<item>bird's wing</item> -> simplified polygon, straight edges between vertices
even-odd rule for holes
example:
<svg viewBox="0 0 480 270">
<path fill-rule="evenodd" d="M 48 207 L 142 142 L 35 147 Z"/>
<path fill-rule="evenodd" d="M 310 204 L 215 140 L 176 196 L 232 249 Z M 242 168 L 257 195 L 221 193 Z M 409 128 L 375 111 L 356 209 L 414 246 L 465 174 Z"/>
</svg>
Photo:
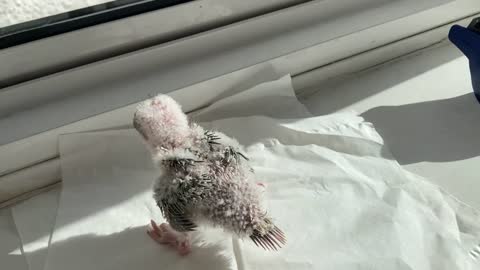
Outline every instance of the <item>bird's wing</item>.
<svg viewBox="0 0 480 270">
<path fill-rule="evenodd" d="M 180 232 L 193 231 L 197 226 L 191 219 L 186 207 L 186 201 L 178 200 L 174 202 L 170 202 L 166 200 L 161 200 L 158 205 L 163 215 L 167 220 L 172 227 L 174 229 Z"/>
<path fill-rule="evenodd" d="M 225 134 L 208 130 L 207 129 L 204 133 L 205 138 L 207 142 L 210 146 L 211 151 L 215 149 L 214 145 L 215 146 L 220 146 L 224 152 L 224 158 L 229 160 L 233 158 L 238 161 L 242 158 L 246 160 L 249 160 L 244 154 L 240 152 L 238 142 L 226 136 Z"/>
<path fill-rule="evenodd" d="M 212 187 L 211 179 L 206 174 L 200 177 L 191 179 L 187 182 L 183 182 L 178 185 L 175 192 L 170 194 L 157 202 L 157 203 L 163 215 L 174 229 L 178 231 L 193 231 L 197 226 L 192 219 L 192 212 L 196 205 L 201 202 Z"/>
</svg>

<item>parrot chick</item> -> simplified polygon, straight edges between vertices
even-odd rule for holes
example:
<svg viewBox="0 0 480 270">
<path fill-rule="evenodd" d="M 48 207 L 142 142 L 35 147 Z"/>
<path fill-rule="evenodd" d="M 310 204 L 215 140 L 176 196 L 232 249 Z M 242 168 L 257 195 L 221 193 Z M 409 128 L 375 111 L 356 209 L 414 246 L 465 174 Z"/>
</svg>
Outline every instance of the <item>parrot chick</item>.
<svg viewBox="0 0 480 270">
<path fill-rule="evenodd" d="M 250 238 L 256 245 L 268 250 L 276 250 L 287 243 L 284 234 L 271 220 L 261 206 L 261 192 L 259 185 L 255 183 L 254 170 L 248 165 L 246 156 L 240 152 L 240 146 L 238 142 L 222 133 L 206 130 L 194 123 L 190 123 L 179 104 L 167 95 L 160 95 L 140 104 L 134 116 L 133 124 L 151 152 L 154 162 L 159 168 L 160 175 L 155 181 L 153 187 L 154 198 L 168 224 L 164 223 L 159 226 L 153 221 L 147 233 L 158 243 L 172 246 L 183 256 L 190 252 L 189 232 L 194 231 L 201 223 L 221 228 L 236 235 L 240 238 Z"/>
</svg>

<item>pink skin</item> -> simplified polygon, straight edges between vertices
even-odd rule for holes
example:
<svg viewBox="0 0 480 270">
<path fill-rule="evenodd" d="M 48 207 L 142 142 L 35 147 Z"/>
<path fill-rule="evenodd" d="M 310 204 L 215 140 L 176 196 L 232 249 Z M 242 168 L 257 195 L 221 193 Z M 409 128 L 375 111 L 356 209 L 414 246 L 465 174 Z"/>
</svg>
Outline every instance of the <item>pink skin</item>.
<svg viewBox="0 0 480 270">
<path fill-rule="evenodd" d="M 168 223 L 163 223 L 159 226 L 151 219 L 151 223 L 147 230 L 147 234 L 156 242 L 163 245 L 167 245 L 175 249 L 179 255 L 184 256 L 188 255 L 191 251 L 191 246 L 188 235 L 186 233 L 182 233 L 175 231 Z"/>
<path fill-rule="evenodd" d="M 259 186 L 262 193 L 264 193 L 266 191 L 266 187 L 267 187 L 265 183 L 263 183 L 259 182 L 258 184 L 257 182 L 257 186 Z"/>
</svg>

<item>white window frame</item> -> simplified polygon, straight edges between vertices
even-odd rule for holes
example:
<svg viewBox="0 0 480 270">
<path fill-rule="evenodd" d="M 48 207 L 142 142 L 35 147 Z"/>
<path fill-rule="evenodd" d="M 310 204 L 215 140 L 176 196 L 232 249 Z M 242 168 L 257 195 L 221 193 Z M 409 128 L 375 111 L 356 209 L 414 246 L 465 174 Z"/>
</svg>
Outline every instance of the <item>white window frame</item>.
<svg viewBox="0 0 480 270">
<path fill-rule="evenodd" d="M 59 180 L 57 141 L 59 135 L 72 132 L 128 126 L 135 102 L 157 93 L 178 93 L 179 88 L 185 93 L 178 97 L 186 109 L 194 109 L 207 104 L 218 94 L 217 84 L 225 84 L 266 65 L 294 76 L 304 74 L 324 66 L 405 40 L 417 35 L 428 33 L 449 24 L 480 13 L 480 6 L 476 0 L 460 0 L 425 11 L 414 1 L 385 1 L 394 3 L 366 11 L 360 15 L 343 18 L 337 17 L 337 27 L 328 27 L 325 22 L 306 29 L 302 24 L 324 12 L 334 12 L 336 7 L 331 1 L 312 2 L 186 38 L 77 68 L 11 87 L 0 93 L 0 110 L 13 110 L 17 112 L 12 115 L 4 114 L 0 121 L 2 128 L 14 125 L 20 132 L 9 138 L 10 142 L 0 146 L 0 186 L 5 187 L 4 183 L 13 183 L 0 197 L 1 201 L 52 183 Z M 58 125 L 45 131 L 29 133 L 21 130 L 21 125 L 38 123 L 47 124 L 51 117 Z M 396 19 L 391 17 L 392 12 L 399 9 L 399 3 L 415 3 L 418 13 L 411 15 L 397 13 Z M 424 38 L 416 41 L 409 48 L 413 50 L 416 44 L 433 44 L 445 38 L 447 34 L 437 30 L 438 35 L 430 35 L 431 41 L 427 43 Z M 201 81 L 202 95 L 192 101 L 185 94 L 195 95 Z M 340 34 L 341 24 L 360 27 Z M 36 170 L 42 170 L 44 176 L 41 180 L 30 178 Z M 272 39 L 262 39 L 266 33 L 273 33 L 279 31 Z M 150 70 L 151 73 L 131 74 L 133 70 Z M 301 31 L 293 31 L 291 22 L 295 20 Z M 310 34 L 317 31 L 325 35 L 319 38 Z M 368 26 L 355 24 L 366 20 L 372 24 Z M 125 77 L 130 78 L 117 84 L 111 83 Z M 212 51 L 211 43 L 219 45 Z"/>
<path fill-rule="evenodd" d="M 189 36 L 237 22 L 307 2 L 313 0 L 241 0 L 198 0 L 110 22 L 23 44 L 0 51 L 0 63 L 9 63 L 0 65 L 0 88 L 51 74 L 67 69 L 83 65 L 152 46 Z"/>
</svg>

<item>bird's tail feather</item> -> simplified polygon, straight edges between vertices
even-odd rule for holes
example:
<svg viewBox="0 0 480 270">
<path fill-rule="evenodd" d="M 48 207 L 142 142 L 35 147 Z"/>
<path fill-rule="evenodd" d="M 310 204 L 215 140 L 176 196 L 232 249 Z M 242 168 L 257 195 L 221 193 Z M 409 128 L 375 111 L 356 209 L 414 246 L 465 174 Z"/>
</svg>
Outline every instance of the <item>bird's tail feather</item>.
<svg viewBox="0 0 480 270">
<path fill-rule="evenodd" d="M 286 239 L 285 235 L 281 229 L 276 226 L 272 224 L 271 228 L 267 232 L 262 234 L 259 230 L 254 230 L 250 238 L 257 246 L 261 247 L 266 250 L 277 250 L 286 245 Z M 268 219 L 267 222 L 271 222 Z"/>
</svg>

